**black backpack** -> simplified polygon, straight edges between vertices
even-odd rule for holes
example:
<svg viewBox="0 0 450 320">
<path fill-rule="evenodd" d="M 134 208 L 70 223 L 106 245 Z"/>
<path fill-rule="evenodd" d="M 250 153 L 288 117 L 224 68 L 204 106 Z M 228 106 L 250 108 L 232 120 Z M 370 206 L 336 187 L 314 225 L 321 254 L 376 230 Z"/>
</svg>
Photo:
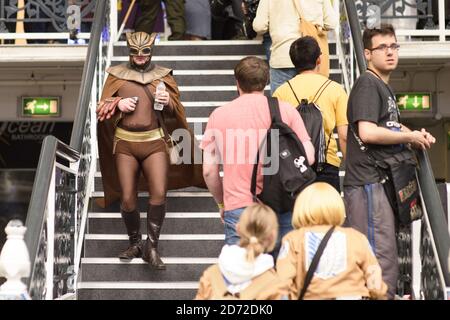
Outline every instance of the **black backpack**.
<svg viewBox="0 0 450 320">
<path fill-rule="evenodd" d="M 307 186 L 315 181 L 316 175 L 314 171 L 308 163 L 305 150 L 302 143 L 299 139 L 294 131 L 286 124 L 282 120 L 277 99 L 269 97 L 268 99 L 271 118 L 272 123 L 267 132 L 266 136 L 258 150 L 257 155 L 256 162 L 253 169 L 251 184 L 251 192 L 256 203 L 259 200 L 273 209 L 276 213 L 282 213 L 292 211 L 296 196 Z M 266 160 L 271 159 L 270 162 L 264 160 L 263 169 L 263 187 L 261 193 L 256 196 L 256 183 L 257 169 L 261 151 L 265 144 L 267 149 Z M 278 155 L 272 156 L 271 146 L 273 137 L 272 130 L 278 130 L 279 134 L 278 149 Z M 273 164 L 274 160 L 279 162 L 278 171 L 272 174 L 265 174 L 264 169 Z"/>
<path fill-rule="evenodd" d="M 327 87 L 332 81 L 328 80 L 322 84 L 322 85 L 316 93 L 311 102 L 306 99 L 299 100 L 294 90 L 289 81 L 287 82 L 289 85 L 298 103 L 297 109 L 302 117 L 306 129 L 311 139 L 311 141 L 315 149 L 315 162 L 313 167 L 316 172 L 320 172 L 323 168 L 323 164 L 325 164 L 329 144 L 331 140 L 332 131 L 326 142 L 325 140 L 325 134 L 323 126 L 323 121 L 322 112 L 316 102 Z"/>
</svg>

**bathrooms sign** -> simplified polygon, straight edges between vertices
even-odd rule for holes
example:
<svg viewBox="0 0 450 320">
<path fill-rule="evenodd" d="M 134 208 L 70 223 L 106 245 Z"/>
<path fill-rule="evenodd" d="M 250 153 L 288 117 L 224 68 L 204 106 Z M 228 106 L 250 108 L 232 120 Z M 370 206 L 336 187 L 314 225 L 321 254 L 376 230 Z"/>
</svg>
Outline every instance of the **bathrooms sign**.
<svg viewBox="0 0 450 320">
<path fill-rule="evenodd" d="M 48 135 L 52 135 L 69 145 L 72 126 L 72 122 L 59 122 L 37 121 L 6 121 L 0 123 L 0 168 L 36 168 L 39 158 L 43 139 Z"/>
</svg>

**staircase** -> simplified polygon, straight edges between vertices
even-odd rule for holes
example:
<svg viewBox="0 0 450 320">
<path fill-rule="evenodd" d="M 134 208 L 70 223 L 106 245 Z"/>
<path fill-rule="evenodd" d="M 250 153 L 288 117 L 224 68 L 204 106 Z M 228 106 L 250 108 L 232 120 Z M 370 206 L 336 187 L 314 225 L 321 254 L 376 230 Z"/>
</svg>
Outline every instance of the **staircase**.
<svg viewBox="0 0 450 320">
<path fill-rule="evenodd" d="M 163 260 L 167 266 L 166 271 L 151 270 L 142 259 L 135 259 L 130 262 L 122 262 L 116 257 L 119 252 L 127 247 L 128 243 L 125 227 L 121 219 L 118 203 L 104 209 L 95 205 L 94 198 L 104 196 L 100 171 L 95 174 L 95 187 L 91 199 L 81 267 L 81 279 L 78 285 L 78 299 L 95 300 L 103 299 L 152 300 L 193 299 L 197 290 L 199 277 L 208 266 L 217 262 L 217 258 L 224 243 L 224 233 L 216 205 L 210 193 L 205 190 L 189 188 L 169 192 L 167 199 L 167 214 L 160 236 L 159 249 Z M 237 97 L 233 69 L 240 59 L 248 55 L 254 55 L 264 58 L 264 51 L 259 41 L 174 41 L 162 42 L 156 47 L 153 62 L 166 67 L 174 69 L 174 76 L 179 87 L 188 122 L 198 139 L 202 137 L 209 115 L 215 108 Z M 341 74 L 334 44 L 330 43 L 330 78 L 341 83 Z M 115 45 L 112 66 L 129 60 L 126 42 L 119 42 Z M 145 213 L 148 194 L 139 193 L 139 207 L 141 211 L 141 231 L 145 233 Z"/>
</svg>

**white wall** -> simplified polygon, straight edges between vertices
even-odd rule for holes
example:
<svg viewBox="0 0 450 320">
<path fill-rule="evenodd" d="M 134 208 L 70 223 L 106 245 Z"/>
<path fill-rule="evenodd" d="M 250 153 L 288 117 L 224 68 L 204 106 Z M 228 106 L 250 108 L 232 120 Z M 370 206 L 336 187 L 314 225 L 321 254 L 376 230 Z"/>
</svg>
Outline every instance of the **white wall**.
<svg viewBox="0 0 450 320">
<path fill-rule="evenodd" d="M 42 121 L 42 119 L 34 118 L 18 118 L 18 110 L 17 106 L 20 102 L 19 98 L 22 96 L 61 96 L 61 117 L 56 118 L 52 118 L 52 121 L 73 121 L 74 119 L 79 89 L 79 85 L 52 85 L 50 86 L 27 86 L 23 87 L 9 86 L 0 88 L 0 121 L 12 120 L 35 121 L 33 120 Z"/>
<path fill-rule="evenodd" d="M 28 67 L 20 64 L 15 67 L 11 65 L 6 68 L 0 68 L 0 121 L 22 120 L 25 121 L 42 121 L 42 119 L 36 118 L 18 118 L 18 106 L 21 96 L 61 96 L 61 117 L 50 118 L 54 121 L 73 121 L 78 97 L 82 73 L 82 66 L 32 66 Z"/>
</svg>

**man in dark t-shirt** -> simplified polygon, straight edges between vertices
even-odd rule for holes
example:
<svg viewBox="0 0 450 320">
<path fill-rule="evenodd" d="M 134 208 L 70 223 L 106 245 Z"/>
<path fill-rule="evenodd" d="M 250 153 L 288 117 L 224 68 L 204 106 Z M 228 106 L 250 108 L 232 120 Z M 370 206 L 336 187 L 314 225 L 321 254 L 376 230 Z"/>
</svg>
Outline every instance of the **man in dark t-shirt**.
<svg viewBox="0 0 450 320">
<path fill-rule="evenodd" d="M 435 142 L 435 138 L 423 129 L 419 131 L 412 131 L 399 122 L 399 113 L 394 92 L 388 84 L 391 72 L 397 67 L 399 46 L 396 41 L 395 31 L 391 25 L 381 25 L 380 29 L 368 29 L 364 31 L 363 39 L 365 51 L 365 57 L 368 63 L 368 70 L 362 74 L 353 86 L 349 99 L 347 113 L 349 124 L 347 144 L 347 154 L 346 173 L 344 181 L 344 193 L 347 215 L 347 224 L 365 234 L 382 268 L 383 281 L 388 285 L 388 298 L 393 299 L 395 295 L 398 275 L 398 258 L 395 234 L 395 223 L 393 210 L 389 203 L 382 185 L 380 176 L 372 160 L 369 159 L 367 152 L 362 151 L 358 142 L 357 137 L 368 147 L 373 158 L 382 159 L 399 152 L 409 144 L 416 148 L 428 148 Z"/>
</svg>

